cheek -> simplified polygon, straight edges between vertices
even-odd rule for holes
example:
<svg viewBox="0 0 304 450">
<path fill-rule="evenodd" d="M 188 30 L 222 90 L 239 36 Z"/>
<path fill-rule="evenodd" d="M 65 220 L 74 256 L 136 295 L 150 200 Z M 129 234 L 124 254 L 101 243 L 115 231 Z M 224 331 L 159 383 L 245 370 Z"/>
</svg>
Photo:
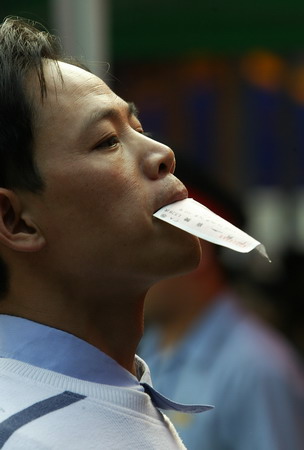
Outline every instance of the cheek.
<svg viewBox="0 0 304 450">
<path fill-rule="evenodd" d="M 112 169 L 111 173 L 92 175 L 90 179 L 79 193 L 83 199 L 86 199 L 86 209 L 93 210 L 98 210 L 104 213 L 105 217 L 118 215 L 119 216 L 127 216 L 130 211 L 135 206 L 139 204 L 142 193 L 140 186 L 133 177 L 122 174 L 118 171 L 113 171 Z"/>
<path fill-rule="evenodd" d="M 88 205 L 97 207 L 101 202 L 105 206 L 109 205 L 112 201 L 118 200 L 123 196 L 127 196 L 132 187 L 135 183 L 131 175 L 129 177 L 123 170 L 118 169 L 119 163 L 110 168 L 98 163 L 92 164 L 87 164 L 83 167 L 79 167 L 80 163 L 72 165 L 66 170 L 57 171 L 50 179 L 49 185 L 53 188 L 50 190 L 53 200 L 60 203 L 69 203 L 77 208 L 78 200 L 86 200 Z"/>
<path fill-rule="evenodd" d="M 68 242 L 72 245 L 76 245 L 75 241 L 80 235 L 82 240 L 92 243 L 95 239 L 113 243 L 115 239 L 125 245 L 126 241 L 137 241 L 137 237 L 133 236 L 137 225 L 143 232 L 147 232 L 148 216 L 142 213 L 146 206 L 148 199 L 143 185 L 138 174 L 120 160 L 111 161 L 106 163 L 99 159 L 92 161 L 85 160 L 81 166 L 79 161 L 54 171 L 48 177 L 47 189 L 42 202 L 43 213 L 41 225 L 50 241 L 59 243 Z"/>
</svg>

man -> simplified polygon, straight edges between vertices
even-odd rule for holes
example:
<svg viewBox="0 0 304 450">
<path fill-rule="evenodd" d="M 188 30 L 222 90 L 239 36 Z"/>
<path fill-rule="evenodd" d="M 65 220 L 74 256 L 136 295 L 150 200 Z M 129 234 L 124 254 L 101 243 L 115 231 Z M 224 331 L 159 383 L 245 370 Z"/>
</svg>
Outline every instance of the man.
<svg viewBox="0 0 304 450">
<path fill-rule="evenodd" d="M 185 198 L 188 192 L 174 175 L 175 159 L 171 149 L 145 136 L 134 107 L 115 95 L 103 81 L 75 63 L 59 54 L 55 38 L 24 21 L 10 18 L 0 28 L 0 243 L 1 269 L 0 338 L 0 446 L 6 449 L 137 449 L 184 448 L 174 429 L 157 407 L 183 409 L 152 389 L 146 364 L 134 355 L 142 333 L 144 297 L 149 287 L 158 280 L 194 269 L 200 258 L 200 247 L 197 239 L 152 217 L 155 211 L 166 204 Z"/>
<path fill-rule="evenodd" d="M 194 401 L 199 403 L 203 399 L 216 407 L 206 415 L 189 416 L 179 412 L 170 412 L 169 416 L 189 450 L 301 450 L 304 440 L 304 370 L 293 351 L 281 337 L 246 312 L 233 287 L 222 257 L 219 247 L 202 241 L 202 258 L 199 266 L 193 273 L 162 281 L 151 288 L 146 299 L 147 315 L 152 323 L 142 341 L 140 355 L 144 357 L 150 366 L 154 386 L 162 392 L 178 401 Z M 245 219 L 239 206 L 232 196 L 210 182 L 199 171 L 192 167 L 186 172 L 182 171 L 183 179 L 195 198 L 237 226 L 243 227 Z"/>
</svg>

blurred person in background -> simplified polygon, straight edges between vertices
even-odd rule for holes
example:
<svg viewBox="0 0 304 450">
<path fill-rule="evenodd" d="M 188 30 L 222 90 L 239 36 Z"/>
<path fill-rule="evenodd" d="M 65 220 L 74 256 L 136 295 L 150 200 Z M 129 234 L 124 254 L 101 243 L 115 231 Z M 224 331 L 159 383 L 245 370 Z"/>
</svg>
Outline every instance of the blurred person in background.
<svg viewBox="0 0 304 450">
<path fill-rule="evenodd" d="M 203 416 L 191 416 L 178 412 L 171 412 L 170 417 L 189 450 L 299 450 L 303 448 L 304 438 L 304 380 L 303 363 L 293 349 L 281 335 L 247 311 L 235 291 L 227 269 L 221 258 L 222 248 L 201 240 L 202 257 L 199 267 L 192 273 L 163 281 L 152 287 L 146 299 L 146 318 L 149 324 L 140 346 L 139 353 L 149 364 L 155 387 L 181 402 L 191 401 L 198 403 L 203 400 L 216 406 L 214 410 Z M 207 180 L 205 175 L 198 170 L 181 163 L 179 173 L 189 190 L 189 195 L 239 227 L 244 228 L 244 217 L 241 207 L 229 193 Z"/>
</svg>

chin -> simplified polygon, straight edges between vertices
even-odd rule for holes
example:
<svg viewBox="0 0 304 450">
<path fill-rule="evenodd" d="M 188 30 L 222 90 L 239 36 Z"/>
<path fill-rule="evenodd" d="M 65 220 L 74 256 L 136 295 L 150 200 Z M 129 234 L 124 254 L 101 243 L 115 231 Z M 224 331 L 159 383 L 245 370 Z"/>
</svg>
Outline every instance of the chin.
<svg viewBox="0 0 304 450">
<path fill-rule="evenodd" d="M 189 239 L 187 247 L 185 249 L 184 256 L 182 257 L 181 264 L 181 271 L 179 275 L 187 273 L 197 269 L 201 259 L 202 251 L 199 239 L 193 235 L 189 235 L 190 239 Z"/>
<path fill-rule="evenodd" d="M 153 246 L 152 254 L 157 255 L 157 262 L 154 283 L 161 280 L 188 273 L 196 269 L 200 263 L 201 255 L 201 247 L 199 239 L 195 236 L 164 222 L 158 221 L 156 223 L 158 230 L 157 238 Z"/>
<path fill-rule="evenodd" d="M 197 268 L 200 262 L 201 258 L 201 247 L 200 242 L 198 238 L 188 233 L 182 232 L 183 234 L 182 239 L 180 239 L 176 248 L 172 248 L 172 252 L 171 254 L 172 258 L 168 256 L 168 264 L 167 269 L 168 277 L 183 275 L 193 271 Z"/>
</svg>

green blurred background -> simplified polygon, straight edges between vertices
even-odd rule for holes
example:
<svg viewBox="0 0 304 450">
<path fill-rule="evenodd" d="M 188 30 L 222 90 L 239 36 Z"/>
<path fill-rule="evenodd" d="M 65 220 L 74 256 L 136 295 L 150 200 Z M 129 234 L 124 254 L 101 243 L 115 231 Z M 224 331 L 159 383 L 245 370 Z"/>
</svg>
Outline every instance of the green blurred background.
<svg viewBox="0 0 304 450">
<path fill-rule="evenodd" d="M 112 55 L 114 59 L 124 60 L 126 59 L 171 58 L 202 50 L 213 53 L 238 54 L 257 47 L 267 48 L 275 51 L 287 53 L 297 50 L 302 51 L 304 44 L 303 24 L 304 14 L 304 3 L 300 0 L 256 0 L 251 2 L 219 0 L 109 0 L 111 11 L 112 30 L 111 37 Z M 1 16 L 12 15 L 26 16 L 52 26 L 51 0 L 2 0 L 0 7 Z M 83 0 L 89 7 L 90 1 Z"/>
</svg>

